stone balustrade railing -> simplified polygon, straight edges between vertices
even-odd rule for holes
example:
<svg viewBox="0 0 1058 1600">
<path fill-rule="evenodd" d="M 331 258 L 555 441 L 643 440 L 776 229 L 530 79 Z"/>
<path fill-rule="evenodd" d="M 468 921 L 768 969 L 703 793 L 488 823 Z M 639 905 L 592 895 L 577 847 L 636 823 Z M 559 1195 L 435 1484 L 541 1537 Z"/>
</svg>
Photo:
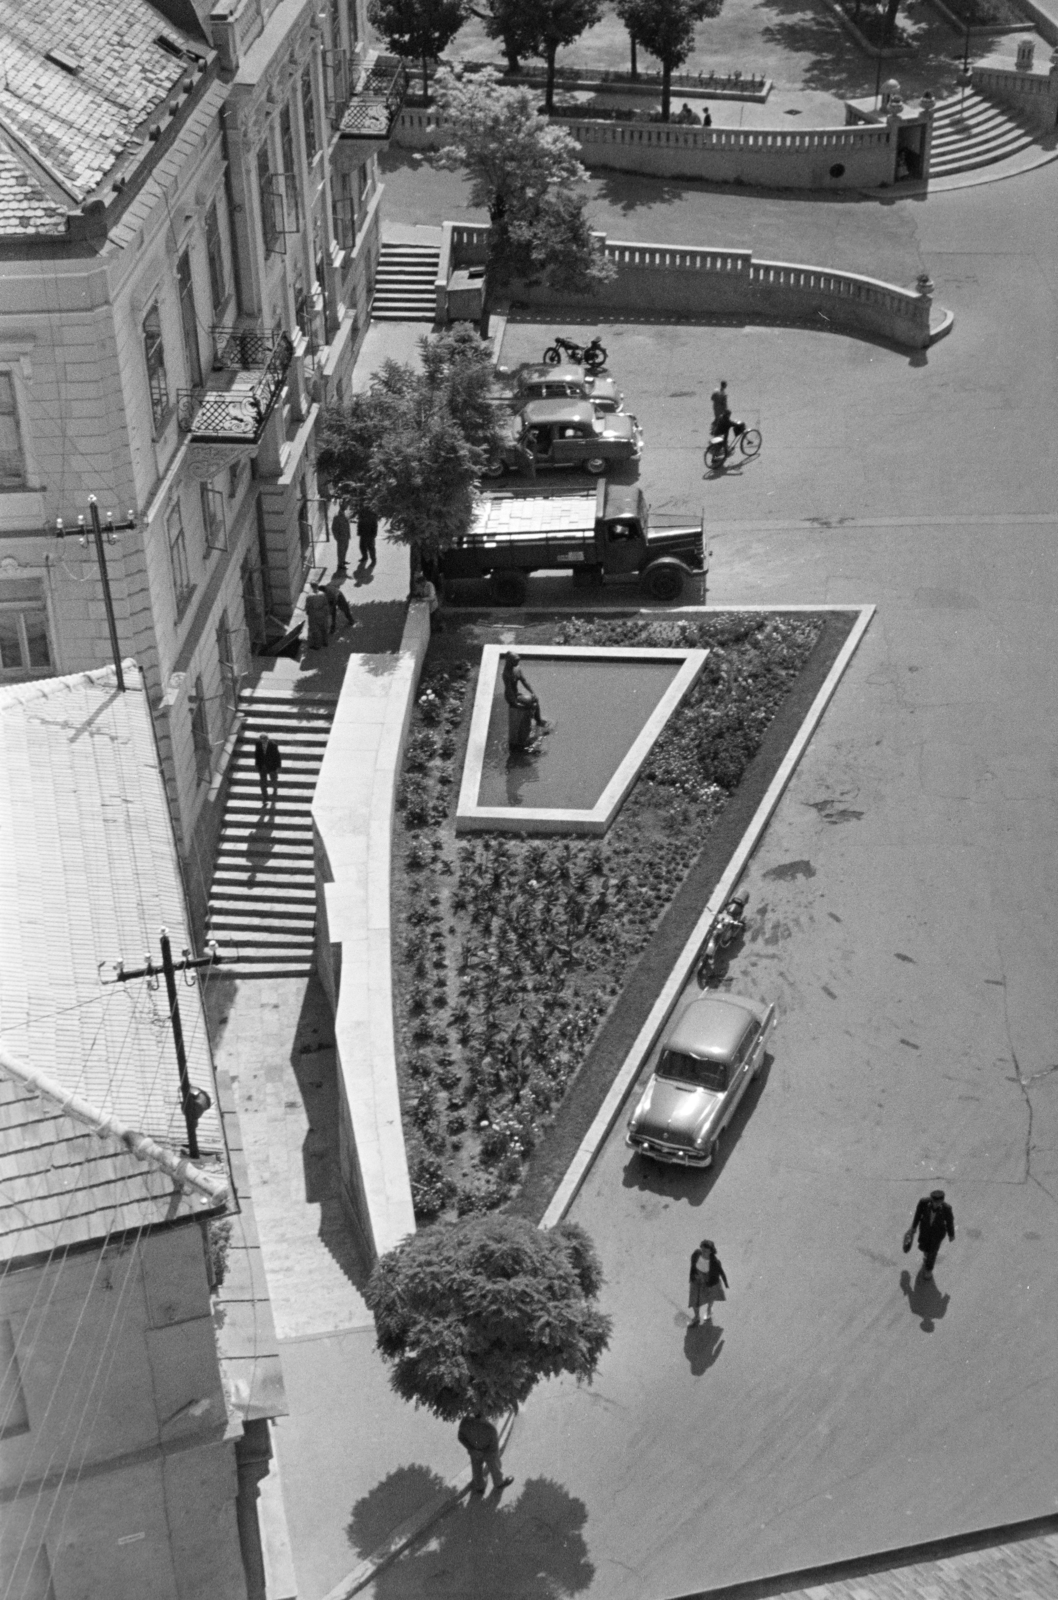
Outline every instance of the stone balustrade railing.
<svg viewBox="0 0 1058 1600">
<path fill-rule="evenodd" d="M 1053 69 L 1048 73 L 1029 72 L 985 66 L 975 66 L 972 70 L 973 87 L 980 92 L 1009 106 L 1048 132 L 1053 131 L 1058 123 L 1058 69 Z"/>
</svg>

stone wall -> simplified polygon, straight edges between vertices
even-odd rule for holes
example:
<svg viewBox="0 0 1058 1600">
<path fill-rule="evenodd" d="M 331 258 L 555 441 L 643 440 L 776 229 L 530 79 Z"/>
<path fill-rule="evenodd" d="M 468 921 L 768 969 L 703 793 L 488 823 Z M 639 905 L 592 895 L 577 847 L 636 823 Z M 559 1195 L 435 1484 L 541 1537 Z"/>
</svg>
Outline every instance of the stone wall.
<svg viewBox="0 0 1058 1600">
<path fill-rule="evenodd" d="M 1051 132 L 1058 126 L 1058 69 L 1053 69 L 1047 74 L 1027 72 L 976 65 L 973 69 L 973 87 L 981 93 L 1008 106 L 1042 129 Z"/>
</svg>

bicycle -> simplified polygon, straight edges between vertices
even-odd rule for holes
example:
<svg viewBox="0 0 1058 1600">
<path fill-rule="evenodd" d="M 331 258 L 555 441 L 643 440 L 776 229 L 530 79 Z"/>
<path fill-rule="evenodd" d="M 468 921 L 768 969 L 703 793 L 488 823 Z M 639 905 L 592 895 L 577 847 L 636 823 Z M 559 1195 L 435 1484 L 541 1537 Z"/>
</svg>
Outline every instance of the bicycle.
<svg viewBox="0 0 1058 1600">
<path fill-rule="evenodd" d="M 547 365 L 559 365 L 564 358 L 574 364 L 583 364 L 589 371 L 596 372 L 604 368 L 607 361 L 607 353 L 597 336 L 584 348 L 573 341 L 557 335 L 554 343 L 544 351 L 543 360 Z"/>
<path fill-rule="evenodd" d="M 720 470 L 737 448 L 745 459 L 752 459 L 759 453 L 762 443 L 762 435 L 758 429 L 746 427 L 744 423 L 732 421 L 726 434 L 714 434 L 710 437 L 704 456 L 706 466 L 714 470 Z"/>
</svg>

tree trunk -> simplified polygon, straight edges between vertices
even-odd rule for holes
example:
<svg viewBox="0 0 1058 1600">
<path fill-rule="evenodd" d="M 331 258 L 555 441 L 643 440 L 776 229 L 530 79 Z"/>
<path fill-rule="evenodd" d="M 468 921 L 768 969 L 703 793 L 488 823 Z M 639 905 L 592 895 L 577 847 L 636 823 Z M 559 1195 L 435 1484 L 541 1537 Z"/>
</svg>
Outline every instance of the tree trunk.
<svg viewBox="0 0 1058 1600">
<path fill-rule="evenodd" d="M 518 75 L 520 71 L 520 63 L 516 49 L 509 36 L 505 36 L 503 40 L 504 49 L 507 60 L 507 70 L 510 75 Z"/>
<path fill-rule="evenodd" d="M 882 37 L 882 47 L 888 46 L 890 42 L 901 0 L 888 0 L 883 26 Z"/>
<path fill-rule="evenodd" d="M 634 33 L 629 28 L 630 56 L 630 76 L 633 81 L 638 80 L 637 49 L 637 42 Z"/>
<path fill-rule="evenodd" d="M 422 60 L 423 88 L 423 99 L 427 102 L 429 95 L 428 68 L 427 56 L 424 53 Z"/>
<path fill-rule="evenodd" d="M 672 70 L 671 64 L 663 60 L 662 65 L 662 121 L 667 123 L 670 119 L 671 76 Z"/>
<path fill-rule="evenodd" d="M 557 45 L 547 47 L 547 76 L 545 102 L 546 111 L 550 115 L 553 110 L 555 74 Z"/>
</svg>

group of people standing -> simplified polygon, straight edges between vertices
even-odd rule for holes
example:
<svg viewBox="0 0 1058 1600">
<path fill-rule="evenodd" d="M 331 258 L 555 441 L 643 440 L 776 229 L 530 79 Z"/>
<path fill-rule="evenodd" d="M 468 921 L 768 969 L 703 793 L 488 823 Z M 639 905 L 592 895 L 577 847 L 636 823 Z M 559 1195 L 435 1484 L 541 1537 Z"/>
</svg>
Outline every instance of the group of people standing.
<svg viewBox="0 0 1058 1600">
<path fill-rule="evenodd" d="M 343 627 L 353 625 L 354 617 L 342 590 L 348 575 L 348 552 L 352 534 L 347 501 L 341 500 L 331 526 L 336 546 L 336 567 L 328 582 L 313 584 L 305 602 L 309 649 L 325 648 L 338 625 L 338 613 L 343 615 Z M 361 502 L 357 508 L 356 517 L 361 568 L 372 568 L 376 565 L 377 515 L 371 507 Z"/>
</svg>

